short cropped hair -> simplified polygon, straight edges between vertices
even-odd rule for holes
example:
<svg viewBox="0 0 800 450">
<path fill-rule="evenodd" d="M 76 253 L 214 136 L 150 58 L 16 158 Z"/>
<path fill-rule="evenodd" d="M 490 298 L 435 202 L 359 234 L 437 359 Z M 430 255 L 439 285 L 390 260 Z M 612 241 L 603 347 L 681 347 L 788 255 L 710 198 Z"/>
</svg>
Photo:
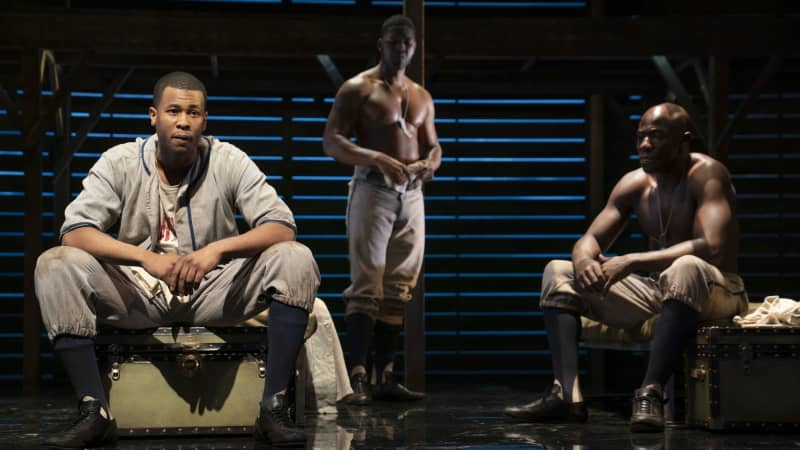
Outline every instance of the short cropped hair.
<svg viewBox="0 0 800 450">
<path fill-rule="evenodd" d="M 381 35 L 387 34 L 388 30 L 394 27 L 401 27 L 408 28 L 415 32 L 416 30 L 413 21 L 409 18 L 403 15 L 397 14 L 399 15 L 393 15 L 386 19 L 383 23 L 381 29 Z"/>
<path fill-rule="evenodd" d="M 177 89 L 197 91 L 202 91 L 204 103 L 204 109 L 207 104 L 208 99 L 205 85 L 196 77 L 190 73 L 177 71 L 166 74 L 156 82 L 153 93 L 153 106 L 158 107 L 164 91 L 167 87 L 171 87 Z"/>
</svg>

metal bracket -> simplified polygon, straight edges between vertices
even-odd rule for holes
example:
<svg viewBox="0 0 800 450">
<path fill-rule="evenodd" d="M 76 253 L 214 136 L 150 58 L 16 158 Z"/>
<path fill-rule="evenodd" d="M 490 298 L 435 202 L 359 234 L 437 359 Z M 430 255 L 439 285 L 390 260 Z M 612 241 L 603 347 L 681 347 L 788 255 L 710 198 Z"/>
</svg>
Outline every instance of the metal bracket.
<svg viewBox="0 0 800 450">
<path fill-rule="evenodd" d="M 120 377 L 121 377 L 120 368 L 120 363 L 116 361 L 112 363 L 111 370 L 111 377 L 113 381 L 119 381 Z"/>
<path fill-rule="evenodd" d="M 266 367 L 265 360 L 261 358 L 260 357 L 257 361 L 258 373 L 259 378 L 265 378 L 266 374 Z"/>
</svg>

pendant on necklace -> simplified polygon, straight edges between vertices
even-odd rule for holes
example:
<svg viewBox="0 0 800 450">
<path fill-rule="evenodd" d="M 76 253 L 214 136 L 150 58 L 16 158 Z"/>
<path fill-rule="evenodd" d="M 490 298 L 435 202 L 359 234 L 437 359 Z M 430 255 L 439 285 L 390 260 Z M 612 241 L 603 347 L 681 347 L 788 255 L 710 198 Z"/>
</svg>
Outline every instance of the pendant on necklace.
<svg viewBox="0 0 800 450">
<path fill-rule="evenodd" d="M 400 118 L 395 122 L 400 129 L 401 129 L 404 135 L 409 138 L 413 138 L 413 136 L 407 126 L 405 118 Z"/>
</svg>

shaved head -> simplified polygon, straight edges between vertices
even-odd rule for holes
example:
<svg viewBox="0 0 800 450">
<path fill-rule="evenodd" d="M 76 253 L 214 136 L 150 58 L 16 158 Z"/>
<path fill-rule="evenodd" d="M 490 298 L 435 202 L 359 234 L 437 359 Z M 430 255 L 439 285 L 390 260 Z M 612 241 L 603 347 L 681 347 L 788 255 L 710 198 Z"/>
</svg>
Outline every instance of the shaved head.
<svg viewBox="0 0 800 450">
<path fill-rule="evenodd" d="M 690 128 L 689 116 L 685 109 L 673 103 L 662 103 L 647 110 L 642 116 L 636 133 L 637 149 L 642 169 L 648 173 L 668 172 L 683 163 L 689 154 L 692 135 Z"/>
<path fill-rule="evenodd" d="M 686 110 L 682 107 L 673 103 L 663 103 L 650 108 L 642 115 L 640 124 L 650 123 L 651 124 L 657 124 L 668 127 L 674 132 L 681 133 L 690 132 L 690 127 L 689 116 Z"/>
</svg>

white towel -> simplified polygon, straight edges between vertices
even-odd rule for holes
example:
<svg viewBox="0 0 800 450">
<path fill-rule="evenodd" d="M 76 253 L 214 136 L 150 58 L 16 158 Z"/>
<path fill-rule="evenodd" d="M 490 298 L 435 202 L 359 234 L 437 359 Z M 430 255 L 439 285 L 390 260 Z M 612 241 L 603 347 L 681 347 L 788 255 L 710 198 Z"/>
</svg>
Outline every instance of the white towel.
<svg viewBox="0 0 800 450">
<path fill-rule="evenodd" d="M 766 297 L 761 305 L 754 311 L 744 316 L 734 316 L 733 322 L 742 327 L 800 327 L 800 302 L 786 298 L 780 298 L 778 295 Z"/>
</svg>

